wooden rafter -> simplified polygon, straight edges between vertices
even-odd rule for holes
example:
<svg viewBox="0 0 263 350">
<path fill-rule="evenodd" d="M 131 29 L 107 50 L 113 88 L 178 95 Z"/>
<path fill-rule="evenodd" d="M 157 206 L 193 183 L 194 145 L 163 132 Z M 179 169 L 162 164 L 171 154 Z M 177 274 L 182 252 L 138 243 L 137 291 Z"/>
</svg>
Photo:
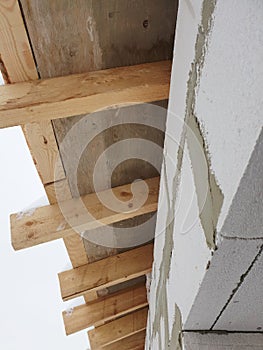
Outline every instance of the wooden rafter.
<svg viewBox="0 0 263 350">
<path fill-rule="evenodd" d="M 67 201 L 63 201 L 62 210 L 59 204 L 50 205 L 38 208 L 31 212 L 20 213 L 11 215 L 11 232 L 13 248 L 17 250 L 25 248 L 53 240 L 66 237 L 72 234 L 74 231 L 72 227 L 80 232 L 94 229 L 101 226 L 108 225 L 145 214 L 157 211 L 159 184 L 159 177 L 145 180 L 148 186 L 149 193 L 145 192 L 145 188 L 137 195 L 142 198 L 147 197 L 145 203 L 136 210 L 132 204 L 133 196 L 130 184 L 116 187 L 111 190 L 106 190 L 99 193 L 100 199 L 96 193 L 90 194 L 77 199 L 72 199 Z M 123 205 L 120 212 L 116 212 L 100 201 L 102 196 L 107 203 L 111 203 L 111 199 L 112 191 L 116 198 L 120 200 Z M 87 208 L 83 211 L 83 204 Z M 87 212 L 92 215 L 87 216 Z M 68 223 L 69 219 L 72 226 Z M 83 212 L 83 215 L 79 214 Z"/>
<path fill-rule="evenodd" d="M 91 346 L 92 349 L 96 350 L 100 349 L 104 349 L 105 346 L 112 345 L 116 342 L 143 331 L 146 329 L 148 312 L 148 307 L 125 316 L 118 319 L 96 328 L 88 332 L 89 337 Z"/>
<path fill-rule="evenodd" d="M 153 248 L 152 244 L 89 264 L 83 242 L 80 237 L 65 221 L 56 197 L 54 180 L 58 185 L 61 199 L 67 201 L 69 211 L 74 208 L 73 213 L 77 214 L 79 200 L 72 199 L 60 156 L 51 120 L 82 114 L 91 113 L 97 110 L 130 104 L 156 101 L 168 98 L 171 63 L 166 61 L 134 66 L 117 68 L 101 71 L 51 79 L 39 80 L 23 21 L 17 1 L 7 0 L 0 4 L 0 14 L 3 19 L 0 25 L 0 66 L 6 82 L 14 84 L 0 88 L 0 128 L 16 125 L 21 125 L 35 164 L 49 199 L 52 205 L 37 209 L 33 213 L 20 213 L 11 217 L 12 231 L 12 241 L 16 250 L 59 238 L 63 238 L 74 269 L 61 273 L 59 276 L 63 300 L 67 300 L 80 295 L 91 296 L 91 300 L 97 298 L 96 291 L 143 275 L 151 271 Z M 93 325 L 97 327 L 90 334 L 93 349 L 99 349 L 101 345 L 107 350 L 118 349 L 143 349 L 144 345 L 147 314 L 147 303 L 145 287 L 136 286 L 78 307 L 74 309 L 71 315 L 63 314 L 66 330 L 68 334 Z M 130 199 L 132 195 L 128 184 L 114 189 L 115 195 L 122 200 L 127 200 L 127 209 L 120 214 L 109 209 L 98 201 L 95 193 L 81 198 L 94 217 L 91 221 L 77 223 L 75 227 L 87 230 L 95 228 L 101 225 L 110 224 L 156 211 L 157 207 L 159 179 L 147 180 L 150 190 L 147 201 L 136 211 L 130 207 Z M 59 165 L 60 171 L 55 173 L 55 166 Z M 109 322 L 107 325 L 99 326 L 104 322 Z"/>
<path fill-rule="evenodd" d="M 145 350 L 145 346 L 146 330 L 139 332 L 131 335 L 125 338 L 103 347 L 103 350 Z"/>
<path fill-rule="evenodd" d="M 169 92 L 170 74 L 171 66 L 171 61 L 163 61 L 153 63 L 109 69 L 100 71 L 48 79 L 33 81 L 10 85 L 0 87 L 0 128 L 22 124 L 30 122 L 37 122 L 54 119 L 95 112 L 99 110 L 137 103 L 140 103 L 163 100 L 168 98 Z"/>
<path fill-rule="evenodd" d="M 38 79 L 38 75 L 21 13 L 17 0 L 7 0 L 0 3 L 0 14 L 1 18 L 0 25 L 0 68 L 6 84 L 12 84 L 4 87 L 17 85 L 14 83 L 19 83 Z M 60 194 L 60 198 L 67 200 L 71 198 L 71 194 L 63 168 L 52 125 L 50 119 L 39 123 L 33 123 L 21 125 L 30 151 L 37 170 L 45 189 L 48 198 L 51 203 L 55 203 L 57 201 L 54 189 L 54 169 L 55 161 L 60 170 L 56 175 L 60 185 L 56 187 Z M 77 267 L 88 263 L 86 252 L 83 243 L 75 232 L 63 239 L 66 246 L 73 267 Z M 95 294 L 92 298 L 96 298 Z"/>
<path fill-rule="evenodd" d="M 60 287 L 63 300 L 69 300 L 84 294 L 102 289 L 145 275 L 151 271 L 153 259 L 153 244 L 149 244 L 144 246 L 124 252 L 120 254 L 112 256 L 106 258 L 71 270 L 65 271 L 59 274 Z"/>
<path fill-rule="evenodd" d="M 0 25 L 0 66 L 3 77 L 7 85 L 3 86 L 3 89 L 15 86 L 26 81 L 34 81 L 38 80 L 38 75 L 31 50 L 23 21 L 19 7 L 18 2 L 13 0 L 8 0 L 0 3 L 0 14 L 1 18 Z M 58 166 L 59 158 L 59 153 L 52 126 L 50 121 L 46 121 L 42 123 L 27 124 L 23 125 L 23 130 L 36 167 L 43 184 L 54 182 L 54 165 L 56 161 Z M 60 162 L 60 170 L 57 174 L 58 180 L 66 177 L 62 166 Z"/>
<path fill-rule="evenodd" d="M 148 305 L 145 285 L 136 285 L 98 299 L 95 301 L 76 307 L 69 312 L 67 311 L 63 312 L 63 316 L 66 334 L 69 335 L 102 322 L 107 322 L 124 315 L 145 307 Z"/>
</svg>

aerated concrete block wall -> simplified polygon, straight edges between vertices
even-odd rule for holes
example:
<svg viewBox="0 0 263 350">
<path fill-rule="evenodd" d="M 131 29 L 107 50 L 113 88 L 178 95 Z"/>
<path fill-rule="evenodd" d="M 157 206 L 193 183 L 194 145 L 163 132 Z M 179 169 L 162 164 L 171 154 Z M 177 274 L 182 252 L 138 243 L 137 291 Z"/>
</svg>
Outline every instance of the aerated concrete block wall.
<svg viewBox="0 0 263 350">
<path fill-rule="evenodd" d="M 154 263 L 150 296 L 150 308 L 147 333 L 146 349 L 155 350 L 184 349 L 184 339 L 182 331 L 230 331 L 263 332 L 263 203 L 263 80 L 263 2 L 259 0 L 181 0 L 179 3 L 169 106 L 156 233 Z"/>
</svg>

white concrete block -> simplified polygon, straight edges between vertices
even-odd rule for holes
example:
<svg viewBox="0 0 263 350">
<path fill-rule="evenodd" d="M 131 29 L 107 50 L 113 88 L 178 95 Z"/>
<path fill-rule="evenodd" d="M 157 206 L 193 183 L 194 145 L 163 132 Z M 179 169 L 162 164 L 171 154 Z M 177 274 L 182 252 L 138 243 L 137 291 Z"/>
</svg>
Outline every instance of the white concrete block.
<svg viewBox="0 0 263 350">
<path fill-rule="evenodd" d="M 263 238 L 263 128 L 262 130 L 254 150 L 249 161 L 249 163 L 241 180 L 236 194 L 231 204 L 228 214 L 221 231 L 221 234 L 228 237 L 236 237 L 246 239 L 259 238 Z"/>
<path fill-rule="evenodd" d="M 254 263 L 249 273 L 238 290 L 237 291 L 215 325 L 213 329 L 218 330 L 247 331 L 262 332 L 263 328 L 263 253 L 262 253 Z"/>
<path fill-rule="evenodd" d="M 229 1 L 217 1 L 214 17 L 214 23 L 210 38 L 208 50 L 205 60 L 196 101 L 196 115 L 202 126 L 206 139 L 211 160 L 212 168 L 224 196 L 224 201 L 219 220 L 218 231 L 222 227 L 232 201 L 253 151 L 263 124 L 263 101 L 262 97 L 263 75 L 262 59 L 263 55 L 263 30 L 262 26 L 263 4 L 261 0 L 233 0 Z"/>
<path fill-rule="evenodd" d="M 251 333 L 223 333 L 219 334 L 215 333 L 203 333 L 185 332 L 183 338 L 183 350 L 249 350 L 263 350 L 263 334 Z"/>
<path fill-rule="evenodd" d="M 250 241 L 238 240 L 229 240 L 225 239 L 221 243 L 217 251 L 215 252 L 209 268 L 206 273 L 193 304 L 188 318 L 184 326 L 184 330 L 209 330 L 213 325 L 237 287 L 241 284 L 242 280 L 249 270 L 254 259 L 260 250 L 263 241 L 249 240 Z M 252 304 L 253 299 L 250 299 Z"/>
<path fill-rule="evenodd" d="M 162 172 L 160 198 L 157 219 L 153 277 L 150 300 L 150 312 L 147 337 L 147 350 L 163 350 L 168 339 L 164 339 L 168 329 L 169 338 L 178 318 L 175 314 L 176 304 L 181 312 L 183 330 L 209 330 L 215 325 L 223 330 L 229 322 L 235 322 L 234 330 L 261 327 L 262 308 L 255 306 L 260 303 L 262 267 L 253 266 L 263 243 L 262 225 L 263 181 L 262 134 L 259 138 L 263 122 L 262 112 L 263 108 L 262 90 L 263 82 L 263 29 L 262 25 L 263 5 L 262 0 L 204 1 L 182 0 L 179 4 L 174 57 L 165 145 L 165 161 Z M 188 133 L 183 139 L 184 131 L 182 122 L 185 118 L 194 125 L 206 162 L 205 166 L 199 162 L 201 158 Z M 175 220 L 172 233 L 165 227 L 172 207 Z M 208 349 L 225 349 L 227 344 L 222 336 L 222 344 L 216 339 Z M 234 339 L 227 349 L 247 349 L 245 339 L 236 345 Z M 204 185 L 208 186 L 207 196 L 208 206 L 200 206 L 200 196 L 206 194 Z M 217 250 L 211 243 L 213 231 L 216 235 Z M 237 295 L 244 305 L 244 311 L 236 309 L 242 307 L 240 303 L 235 303 Z M 160 314 L 167 316 L 168 324 L 161 322 Z M 249 315 L 249 303 L 254 303 Z M 210 12 L 216 2 L 215 11 Z M 201 18 L 202 4 L 204 10 Z"/>
</svg>

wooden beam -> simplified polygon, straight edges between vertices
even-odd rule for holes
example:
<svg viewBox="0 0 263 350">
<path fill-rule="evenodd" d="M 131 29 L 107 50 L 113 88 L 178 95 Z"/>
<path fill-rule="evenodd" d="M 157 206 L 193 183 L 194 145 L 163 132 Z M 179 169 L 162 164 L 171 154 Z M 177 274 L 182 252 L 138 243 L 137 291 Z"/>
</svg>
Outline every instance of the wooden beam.
<svg viewBox="0 0 263 350">
<path fill-rule="evenodd" d="M 72 310 L 70 312 L 66 311 L 63 312 L 63 316 L 66 334 L 69 335 L 97 324 L 101 322 L 107 322 L 116 318 L 145 307 L 148 305 L 147 298 L 146 288 L 144 284 L 140 284 L 120 291 L 116 293 L 108 295 L 90 303 L 76 307 Z"/>
<path fill-rule="evenodd" d="M 59 274 L 59 278 L 62 298 L 66 301 L 92 291 L 97 291 L 135 278 L 146 274 L 151 271 L 153 259 L 153 244 L 149 244 L 135 249 L 133 249 L 117 255 L 108 257 L 104 259 L 82 266 L 78 268 L 66 271 Z"/>
<path fill-rule="evenodd" d="M 6 0 L 0 2 L 0 18 L 1 16 L 0 25 L 0 66 L 3 77 L 6 83 L 22 82 L 39 78 L 37 72 L 30 46 L 18 3 L 16 0 Z"/>
<path fill-rule="evenodd" d="M 2 87 L 4 89 L 16 85 L 21 85 L 19 83 L 38 79 L 38 75 L 25 28 L 19 6 L 17 1 L 13 0 L 0 1 L 0 67 L 4 80 L 7 85 Z M 66 177 L 60 160 L 58 148 L 52 126 L 51 121 L 45 121 L 41 123 L 23 125 L 23 131 L 29 148 L 36 167 L 43 184 L 49 183 Z M 57 179 L 54 179 L 55 170 L 55 163 L 58 166 Z"/>
<path fill-rule="evenodd" d="M 139 190 L 135 197 L 144 200 L 145 197 L 145 202 L 136 209 L 136 205 L 132 204 L 133 196 L 130 184 L 113 188 L 113 189 L 87 195 L 77 199 L 72 199 L 56 204 L 41 207 L 31 211 L 10 215 L 12 243 L 15 250 L 21 249 L 57 239 L 66 237 L 72 234 L 72 228 L 79 232 L 90 230 L 106 225 L 108 225 L 148 213 L 157 211 L 159 184 L 159 177 L 145 180 L 145 182 L 148 186 L 148 194 L 144 186 L 140 187 L 141 181 L 136 182 L 134 186 L 138 186 Z M 112 203 L 112 191 L 121 204 L 120 212 L 116 212 L 109 208 L 109 203 Z M 98 197 L 103 198 L 103 204 Z M 105 201 L 108 205 L 104 205 Z"/>
<path fill-rule="evenodd" d="M 146 330 L 139 332 L 111 344 L 107 345 L 103 347 L 103 350 L 144 350 L 145 346 Z"/>
<path fill-rule="evenodd" d="M 10 84 L 39 79 L 33 56 L 30 46 L 19 5 L 17 0 L 8 0 L 0 2 L 0 69 L 6 84 Z M 50 120 L 39 123 L 26 124 L 22 126 L 23 132 L 37 170 L 43 184 L 48 184 L 45 188 L 49 201 L 53 203 L 57 202 L 54 190 L 54 181 L 62 179 L 59 184 L 63 184 L 59 190 L 65 199 L 69 199 L 71 195 L 62 164 L 51 121 Z M 72 234 L 64 239 L 73 267 L 80 266 L 88 262 L 84 245 L 77 234 L 73 231 Z M 55 170 L 55 163 L 58 167 L 57 178 L 54 178 Z"/>
<path fill-rule="evenodd" d="M 62 180 L 66 177 L 60 156 L 57 143 L 53 129 L 51 121 L 46 120 L 38 123 L 34 123 L 23 125 L 22 127 L 30 152 L 39 175 L 43 185 L 52 183 L 56 181 Z"/>
<path fill-rule="evenodd" d="M 170 78 L 171 64 L 170 60 L 152 63 L 109 69 L 100 71 L 55 78 L 19 83 L 0 87 L 0 128 L 2 128 L 32 122 L 39 122 L 47 120 L 68 117 L 81 114 L 92 113 L 104 109 L 112 108 L 128 104 L 141 103 L 168 99 Z"/>
<path fill-rule="evenodd" d="M 148 313 L 148 307 L 125 316 L 101 326 L 94 329 L 88 332 L 89 337 L 91 346 L 91 349 L 103 349 L 108 345 L 114 344 L 116 342 L 143 331 L 146 329 Z"/>
</svg>

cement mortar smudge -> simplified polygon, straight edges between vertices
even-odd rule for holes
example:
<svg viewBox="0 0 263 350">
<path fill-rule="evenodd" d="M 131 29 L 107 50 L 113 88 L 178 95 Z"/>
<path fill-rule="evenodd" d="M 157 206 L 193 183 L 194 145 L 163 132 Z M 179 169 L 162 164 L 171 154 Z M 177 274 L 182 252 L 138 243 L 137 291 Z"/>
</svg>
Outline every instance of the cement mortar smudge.
<svg viewBox="0 0 263 350">
<path fill-rule="evenodd" d="M 181 320 L 180 310 L 176 305 L 176 312 L 174 316 L 176 321 L 173 323 L 172 339 L 169 334 L 168 311 L 167 288 L 167 282 L 169 278 L 171 264 L 172 254 L 174 247 L 173 235 L 174 223 L 174 214 L 176 203 L 178 188 L 179 188 L 181 171 L 183 158 L 183 147 L 185 143 L 185 138 L 186 132 L 182 132 L 181 140 L 177 155 L 177 168 L 172 184 L 172 192 L 171 201 L 168 201 L 168 211 L 166 223 L 165 241 L 163 249 L 162 261 L 160 268 L 159 280 L 157 286 L 155 312 L 152 328 L 151 340 L 158 336 L 160 349 L 164 346 L 165 349 L 181 349 L 180 345 L 181 323 L 176 320 Z M 160 331 L 161 318 L 164 320 L 164 325 L 165 335 L 163 340 L 164 344 L 162 342 Z M 166 175 L 166 163 L 164 162 L 163 170 Z M 165 187 L 167 193 L 165 195 L 169 197 L 168 186 Z M 177 343 L 176 347 L 171 348 L 171 343 L 173 346 Z M 167 181 L 167 176 L 165 176 L 165 181 Z"/>
<path fill-rule="evenodd" d="M 74 312 L 74 308 L 72 307 L 66 310 L 66 316 L 68 317 L 72 316 L 73 312 Z"/>
<path fill-rule="evenodd" d="M 29 217 L 33 215 L 36 210 L 36 208 L 34 208 L 24 211 L 19 212 L 16 216 L 16 219 L 19 220 L 23 219 L 25 217 Z"/>
<path fill-rule="evenodd" d="M 56 228 L 56 232 L 57 232 L 61 231 L 65 229 L 67 225 L 66 221 L 62 222 L 61 222 L 59 226 Z"/>
<path fill-rule="evenodd" d="M 203 152 L 207 165 L 208 198 L 207 209 L 204 214 L 200 213 L 200 220 L 203 221 L 203 215 L 211 215 L 212 226 L 202 222 L 206 237 L 207 243 L 210 248 L 214 247 L 214 241 L 216 222 L 223 200 L 221 192 L 210 169 L 211 167 L 209 155 L 200 127 L 194 114 L 196 98 L 196 94 L 207 50 L 208 39 L 212 26 L 213 15 L 216 4 L 216 0 L 204 0 L 202 7 L 202 18 L 201 23 L 198 28 L 198 33 L 195 48 L 195 58 L 190 71 L 187 86 L 185 121 L 177 154 L 177 161 L 176 172 L 172 180 L 172 189 L 171 198 L 168 189 L 166 163 L 165 158 L 163 165 L 163 177 L 165 193 L 168 199 L 168 211 L 166 220 L 165 241 L 163 249 L 162 260 L 159 270 L 159 278 L 157 283 L 154 319 L 148 330 L 149 342 L 149 350 L 151 350 L 151 344 L 154 338 L 158 337 L 159 345 L 160 349 L 165 349 L 178 350 L 182 349 L 182 316 L 179 308 L 175 303 L 174 320 L 171 335 L 169 333 L 167 288 L 171 267 L 172 256 L 174 249 L 174 242 L 173 235 L 175 219 L 174 216 L 178 191 L 181 180 L 181 171 L 182 167 L 184 150 L 187 136 L 189 139 L 189 132 L 186 132 L 190 125 L 194 136 L 200 140 Z M 163 318 L 164 322 L 164 340 L 161 339 L 160 325 Z M 192 152 L 190 139 L 190 148 L 188 143 L 190 153 L 190 158 Z M 197 193 L 200 190 L 198 185 Z"/>
<path fill-rule="evenodd" d="M 90 40 L 92 51 L 92 61 L 94 68 L 99 69 L 101 69 L 102 65 L 102 51 L 100 46 L 99 35 L 97 28 L 96 20 L 95 19 L 92 8 L 90 9 L 91 13 L 88 17 L 86 21 L 86 29 Z"/>
<path fill-rule="evenodd" d="M 213 24 L 213 15 L 216 4 L 216 0 L 203 0 L 202 17 L 201 23 L 198 27 L 198 33 L 195 45 L 195 57 L 190 70 L 187 86 L 186 106 L 185 121 L 188 125 L 187 134 L 187 141 L 193 172 L 199 210 L 199 215 L 206 239 L 207 244 L 210 249 L 216 249 L 215 243 L 217 223 L 223 202 L 223 195 L 221 190 L 211 169 L 211 161 L 207 144 L 198 119 L 195 114 L 196 98 L 200 82 L 200 79 L 204 65 L 206 53 L 208 48 L 209 38 Z M 197 141 L 200 147 L 196 147 L 196 141 Z"/>
</svg>

